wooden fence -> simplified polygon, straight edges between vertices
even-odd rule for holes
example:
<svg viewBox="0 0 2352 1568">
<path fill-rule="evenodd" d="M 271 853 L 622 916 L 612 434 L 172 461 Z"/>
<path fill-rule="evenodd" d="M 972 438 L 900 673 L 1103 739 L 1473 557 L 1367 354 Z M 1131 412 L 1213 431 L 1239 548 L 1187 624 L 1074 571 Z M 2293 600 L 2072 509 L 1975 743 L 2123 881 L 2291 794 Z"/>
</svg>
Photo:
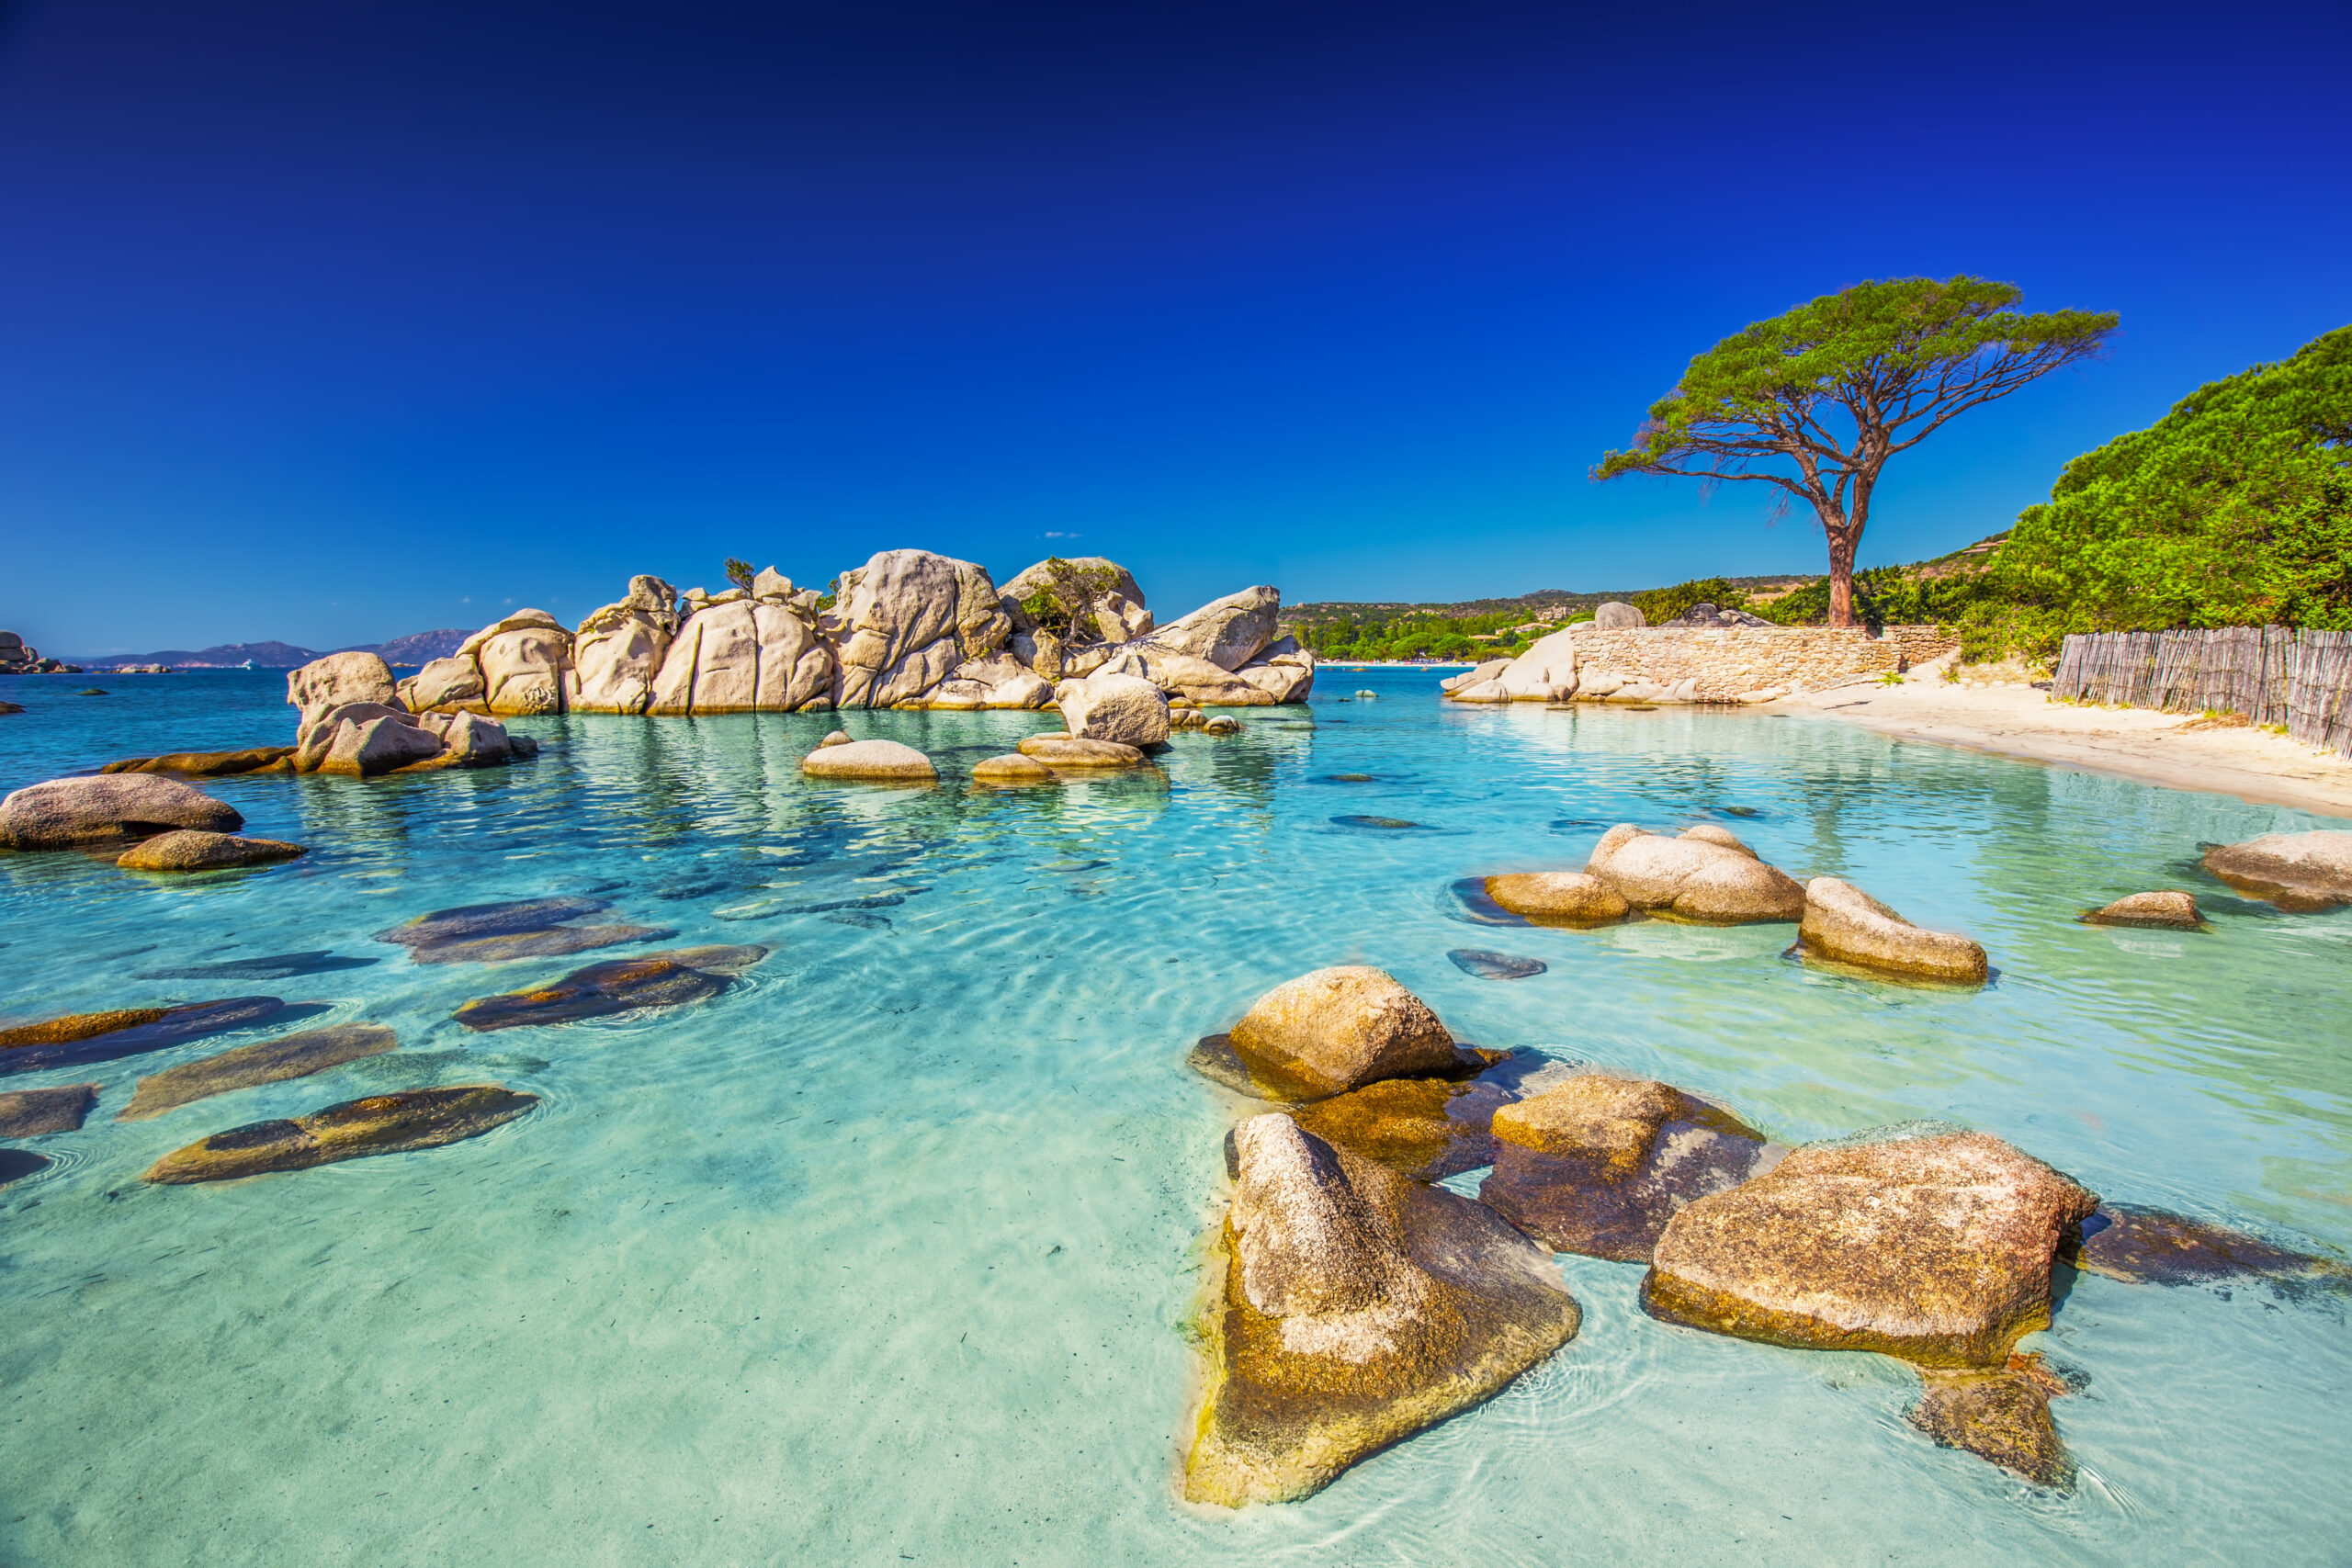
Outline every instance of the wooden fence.
<svg viewBox="0 0 2352 1568">
<path fill-rule="evenodd" d="M 2218 712 L 2242 715 L 2257 725 L 2285 725 L 2293 739 L 2352 754 L 2352 632 L 2296 630 L 2267 626 L 2068 636 L 2065 639 L 2052 688 L 2053 696 L 2184 712 Z"/>
</svg>

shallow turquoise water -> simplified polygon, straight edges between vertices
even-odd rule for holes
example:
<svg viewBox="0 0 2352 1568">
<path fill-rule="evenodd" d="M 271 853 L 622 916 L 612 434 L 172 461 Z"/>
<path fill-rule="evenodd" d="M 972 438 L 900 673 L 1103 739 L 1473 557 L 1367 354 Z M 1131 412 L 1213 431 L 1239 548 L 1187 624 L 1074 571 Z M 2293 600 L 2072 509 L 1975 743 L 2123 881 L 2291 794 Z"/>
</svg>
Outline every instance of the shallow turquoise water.
<svg viewBox="0 0 2352 1568">
<path fill-rule="evenodd" d="M 795 764 L 831 719 L 543 720 L 536 765 L 390 781 L 218 780 L 254 830 L 313 846 L 295 865 L 187 884 L 142 879 L 79 855 L 0 857 L 0 1018 L 263 990 L 395 1027 L 399 1053 L 121 1124 L 137 1075 L 277 1032 L 264 1028 L 0 1087 L 99 1080 L 106 1089 L 85 1129 L 31 1142 L 57 1163 L 0 1194 L 0 1562 L 1353 1563 L 1977 1561 L 2342 1562 L 2352 1534 L 2352 1345 L 2342 1295 L 2076 1282 L 2041 1347 L 2089 1384 L 2054 1407 L 2084 1481 L 2052 1497 L 1907 1428 L 1912 1374 L 1881 1359 L 1782 1351 L 1657 1325 L 1634 1304 L 1639 1268 L 1563 1258 L 1587 1320 L 1573 1344 L 1492 1403 L 1364 1463 L 1306 1504 L 1228 1514 L 1175 1501 L 1201 1235 L 1223 1201 L 1218 1142 L 1239 1105 L 1183 1069 L 1184 1050 L 1276 981 L 1334 962 L 1388 966 L 1466 1038 L 1645 1072 L 1724 1100 L 1785 1141 L 1931 1115 L 1995 1130 L 2120 1201 L 2162 1205 L 2343 1256 L 2352 1245 L 2352 921 L 2236 903 L 2193 869 L 2198 843 L 2324 822 L 2285 810 L 1880 739 L 1819 720 L 1694 714 L 1440 708 L 1427 674 L 1329 672 L 1313 712 L 1247 713 L 1241 738 L 1179 737 L 1163 774 L 1002 795 L 804 784 Z M 1972 931 L 2000 971 L 1981 994 L 1914 991 L 1810 973 L 1779 958 L 1790 930 L 1631 926 L 1595 934 L 1465 925 L 1448 885 L 1472 872 L 1574 864 L 1609 823 L 1723 820 L 1792 873 L 1847 874 L 1921 922 Z M 727 997 L 686 1010 L 469 1037 L 448 1020 L 457 1004 L 606 956 L 422 968 L 369 933 L 428 908 L 585 889 L 686 942 L 763 941 L 776 953 Z M 281 679 L 256 672 L 153 679 L 0 680 L 0 789 L 139 751 L 284 739 Z M 144 1188 L 147 1164 L 203 1134 L 384 1089 L 492 1078 L 543 1097 L 532 1115 L 470 1144 L 214 1187 Z M 850 729 L 925 746 L 951 775 L 1042 724 L 1033 715 L 851 715 Z M 2168 884 L 2197 888 L 2217 928 L 2197 936 L 2083 928 L 2079 908 Z M 319 948 L 379 963 L 271 984 L 141 979 L 153 969 Z M 1462 945 L 1541 957 L 1550 971 L 1521 983 L 1474 979 L 1444 956 Z M 1416 830 L 1340 827 L 1350 815 L 1411 819 Z"/>
</svg>

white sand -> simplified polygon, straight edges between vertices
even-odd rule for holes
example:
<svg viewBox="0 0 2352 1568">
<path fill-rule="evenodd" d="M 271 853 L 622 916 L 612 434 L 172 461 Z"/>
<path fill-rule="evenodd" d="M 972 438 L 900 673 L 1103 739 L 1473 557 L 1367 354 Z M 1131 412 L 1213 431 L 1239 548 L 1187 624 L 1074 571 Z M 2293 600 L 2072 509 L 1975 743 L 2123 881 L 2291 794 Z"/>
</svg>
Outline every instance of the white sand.
<svg viewBox="0 0 2352 1568">
<path fill-rule="evenodd" d="M 2173 788 L 2228 794 L 2244 799 L 2352 818 L 2352 761 L 2255 728 L 2199 728 L 2196 716 L 2060 704 L 2029 685 L 1954 685 L 1930 678 L 1895 686 L 1857 685 L 1782 700 L 1774 710 L 1832 718 L 1901 739 L 1934 741 L 2089 771 L 2110 773 Z"/>
</svg>

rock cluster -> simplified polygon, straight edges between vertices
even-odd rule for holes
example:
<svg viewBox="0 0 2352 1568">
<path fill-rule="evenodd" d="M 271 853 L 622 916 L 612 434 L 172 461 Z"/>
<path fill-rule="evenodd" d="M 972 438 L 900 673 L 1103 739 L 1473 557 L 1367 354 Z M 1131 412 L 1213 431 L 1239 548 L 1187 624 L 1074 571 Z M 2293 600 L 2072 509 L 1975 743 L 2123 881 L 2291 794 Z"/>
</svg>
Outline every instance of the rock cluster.
<svg viewBox="0 0 2352 1568">
<path fill-rule="evenodd" d="M 44 659 L 37 649 L 25 644 L 19 635 L 12 631 L 0 631 L 0 674 L 80 672 L 80 667 L 64 664 L 53 659 Z"/>
<path fill-rule="evenodd" d="M 1957 638 L 1934 626 L 1888 626 L 1880 637 L 1860 628 L 1782 627 L 1732 611 L 1734 618 L 1647 627 L 1631 606 L 1618 606 L 1630 620 L 1615 625 L 1605 604 L 1601 618 L 1545 636 L 1511 661 L 1491 661 L 1442 684 L 1451 701 L 1472 703 L 1578 701 L 1636 705 L 1766 701 L 1794 692 L 1817 690 L 1909 664 L 1920 665 L 1955 650 Z"/>
<path fill-rule="evenodd" d="M 1502 874 L 1483 879 L 1485 896 L 1501 908 L 1539 924 L 1589 927 L 1621 920 L 1636 910 L 1702 923 L 1728 924 L 1799 919 L 1804 907 L 1804 886 L 1761 860 L 1732 832 L 1710 823 L 1692 827 L 1675 838 L 1650 832 L 1632 824 L 1618 824 L 1600 837 L 1583 871 Z"/>
<path fill-rule="evenodd" d="M 300 712 L 292 752 L 264 769 L 371 777 L 385 773 L 501 764 L 537 754 L 537 743 L 469 707 L 416 708 L 417 685 L 435 666 L 396 683 L 388 666 L 374 653 L 351 652 L 330 655 L 288 673 L 288 702 Z M 531 670 L 517 662 L 522 649 L 544 648 L 548 630 L 533 622 L 477 642 L 470 638 L 469 652 L 480 649 L 497 683 L 492 689 L 513 703 L 498 712 L 554 712 L 560 705 L 534 695 L 545 689 Z"/>
<path fill-rule="evenodd" d="M 570 631 L 543 610 L 520 609 L 471 635 L 455 653 L 395 683 L 373 655 L 334 654 L 293 673 L 288 695 L 306 719 L 337 703 L 369 702 L 391 714 L 526 716 L 570 711 L 669 715 L 857 708 L 1037 709 L 1056 701 L 1058 686 L 1104 671 L 1133 677 L 1195 703 L 1242 705 L 1304 701 L 1312 685 L 1314 657 L 1275 632 L 1280 596 L 1272 587 L 1252 587 L 1158 626 L 1131 575 L 1098 558 L 1037 563 L 1000 589 L 979 565 L 917 549 L 885 550 L 837 580 L 830 595 L 797 587 L 772 567 L 717 595 L 640 574 L 623 599 L 597 609 Z M 1075 612 L 1058 602 L 1073 582 L 1090 584 Z M 1049 626 L 1031 608 L 1051 612 Z"/>
</svg>

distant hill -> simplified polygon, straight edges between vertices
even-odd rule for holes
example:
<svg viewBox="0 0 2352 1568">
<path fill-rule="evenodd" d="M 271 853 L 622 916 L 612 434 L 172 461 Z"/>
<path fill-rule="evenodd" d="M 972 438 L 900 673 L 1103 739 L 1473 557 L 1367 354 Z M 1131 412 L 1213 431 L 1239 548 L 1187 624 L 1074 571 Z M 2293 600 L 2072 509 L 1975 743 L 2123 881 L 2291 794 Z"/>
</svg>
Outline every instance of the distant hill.
<svg viewBox="0 0 2352 1568">
<path fill-rule="evenodd" d="M 66 660 L 94 671 L 133 665 L 160 664 L 184 669 L 238 668 L 249 662 L 256 669 L 291 670 L 323 656 L 322 651 L 274 640 L 222 645 L 195 650 L 169 649 L 140 653 L 72 657 Z M 446 628 L 411 634 L 377 645 L 359 645 L 328 651 L 372 651 L 393 666 L 413 667 L 451 654 L 470 632 L 469 628 Z"/>
</svg>

